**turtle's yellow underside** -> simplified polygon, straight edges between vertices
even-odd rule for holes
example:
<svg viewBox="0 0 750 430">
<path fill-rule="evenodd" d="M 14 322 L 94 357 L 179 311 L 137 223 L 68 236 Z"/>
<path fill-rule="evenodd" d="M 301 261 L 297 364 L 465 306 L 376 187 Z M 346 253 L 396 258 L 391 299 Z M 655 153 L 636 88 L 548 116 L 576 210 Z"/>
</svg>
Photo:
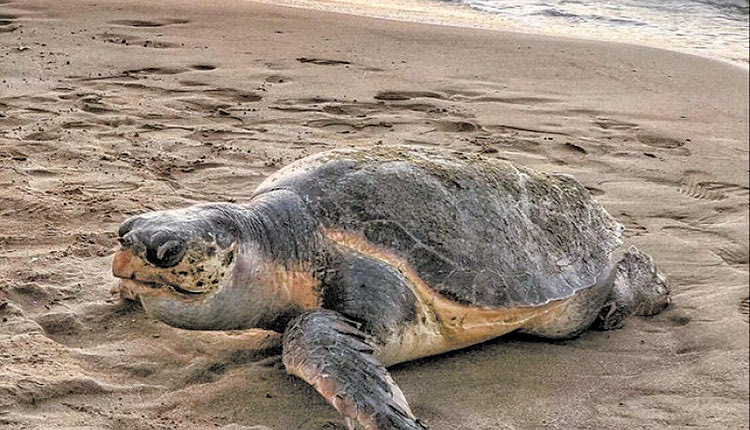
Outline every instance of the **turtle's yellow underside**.
<svg viewBox="0 0 750 430">
<path fill-rule="evenodd" d="M 386 263 L 400 271 L 417 299 L 419 320 L 417 324 L 407 327 L 390 342 L 377 354 L 382 362 L 387 365 L 445 352 L 483 342 L 521 328 L 526 328 L 545 323 L 558 317 L 565 312 L 567 299 L 552 301 L 543 305 L 531 307 L 492 307 L 463 305 L 445 298 L 423 281 L 407 260 L 388 250 L 373 244 L 360 235 L 345 231 L 333 229 L 324 229 L 323 233 L 330 240 L 338 245 Z"/>
</svg>

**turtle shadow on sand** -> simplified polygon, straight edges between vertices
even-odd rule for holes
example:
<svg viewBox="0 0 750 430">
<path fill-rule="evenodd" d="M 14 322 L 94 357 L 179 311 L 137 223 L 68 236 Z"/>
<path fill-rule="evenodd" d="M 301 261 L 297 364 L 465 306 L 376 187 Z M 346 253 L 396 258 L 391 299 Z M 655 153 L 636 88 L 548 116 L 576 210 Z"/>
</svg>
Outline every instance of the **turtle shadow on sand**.
<svg viewBox="0 0 750 430">
<path fill-rule="evenodd" d="M 619 245 L 622 228 L 577 180 L 567 175 L 544 173 L 495 159 L 453 153 L 393 147 L 334 150 L 297 161 L 272 175 L 256 189 L 247 205 L 217 203 L 143 214 L 124 221 L 118 232 L 120 245 L 113 262 L 113 274 L 121 280 L 120 295 L 139 300 L 149 315 L 174 327 L 198 330 L 232 330 L 259 328 L 283 333 L 283 364 L 287 371 L 312 385 L 344 418 L 351 429 L 357 424 L 367 429 L 426 429 L 412 412 L 403 394 L 385 367 L 474 345 L 511 332 L 547 339 L 571 339 L 592 326 L 606 330 L 619 327 L 627 316 L 657 314 L 670 303 L 666 281 L 648 256 L 632 246 L 613 264 L 609 258 Z"/>
</svg>

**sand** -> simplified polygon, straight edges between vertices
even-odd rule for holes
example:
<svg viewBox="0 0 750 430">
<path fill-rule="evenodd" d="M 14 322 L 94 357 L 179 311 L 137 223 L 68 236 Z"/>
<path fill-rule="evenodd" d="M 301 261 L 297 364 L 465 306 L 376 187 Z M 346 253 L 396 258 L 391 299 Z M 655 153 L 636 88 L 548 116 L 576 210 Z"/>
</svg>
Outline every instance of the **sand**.
<svg viewBox="0 0 750 430">
<path fill-rule="evenodd" d="M 4 0 L 0 2 L 0 428 L 223 429 L 344 429 L 344 422 L 310 387 L 283 372 L 277 333 L 258 331 L 238 333 L 186 332 L 152 320 L 136 304 L 119 300 L 110 268 L 117 226 L 129 215 L 209 201 L 243 202 L 260 181 L 286 163 L 332 147 L 404 144 L 484 154 L 543 169 L 573 174 L 626 226 L 625 241 L 648 252 L 670 279 L 674 306 L 656 317 L 631 319 L 620 331 L 588 332 L 576 339 L 553 343 L 512 336 L 453 353 L 396 366 L 391 371 L 419 417 L 433 429 L 608 428 L 748 428 L 748 70 L 703 58 L 643 47 L 377 20 L 236 1 L 159 1 Z"/>
</svg>

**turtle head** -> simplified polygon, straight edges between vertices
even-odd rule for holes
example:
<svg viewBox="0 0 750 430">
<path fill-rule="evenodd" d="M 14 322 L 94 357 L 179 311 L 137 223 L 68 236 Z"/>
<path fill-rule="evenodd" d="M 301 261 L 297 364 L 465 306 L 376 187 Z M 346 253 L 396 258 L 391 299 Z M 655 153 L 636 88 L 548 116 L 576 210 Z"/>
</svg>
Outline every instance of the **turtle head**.
<svg viewBox="0 0 750 430">
<path fill-rule="evenodd" d="M 115 254 L 112 267 L 113 275 L 121 279 L 120 286 L 121 297 L 139 299 L 148 313 L 153 317 L 170 325 L 182 328 L 206 330 L 221 329 L 266 328 L 271 311 L 264 288 L 262 260 L 246 233 L 247 227 L 246 211 L 242 207 L 226 204 L 210 204 L 175 210 L 152 212 L 130 218 L 123 223 L 118 231 L 120 247 Z"/>
</svg>

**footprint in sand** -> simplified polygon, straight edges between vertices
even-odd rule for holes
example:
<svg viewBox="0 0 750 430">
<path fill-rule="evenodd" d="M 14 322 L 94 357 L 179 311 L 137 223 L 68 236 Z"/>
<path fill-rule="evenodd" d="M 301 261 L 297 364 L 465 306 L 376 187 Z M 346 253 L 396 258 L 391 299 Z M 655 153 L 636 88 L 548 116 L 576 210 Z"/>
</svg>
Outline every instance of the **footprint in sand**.
<svg viewBox="0 0 750 430">
<path fill-rule="evenodd" d="M 593 121 L 597 127 L 608 132 L 624 132 L 620 137 L 630 139 L 634 139 L 647 146 L 663 149 L 676 150 L 673 154 L 688 156 L 692 153 L 685 146 L 689 139 L 683 140 L 647 131 L 640 131 L 638 124 L 602 117 L 596 117 Z M 653 154 L 648 153 L 644 154 L 651 157 L 657 157 Z"/>
<path fill-rule="evenodd" d="M 38 131 L 26 135 L 21 138 L 25 141 L 42 141 L 57 140 L 62 136 L 61 133 L 52 131 Z"/>
<path fill-rule="evenodd" d="M 383 113 L 387 115 L 399 110 L 417 112 L 433 115 L 433 114 L 444 115 L 449 111 L 436 105 L 425 103 L 405 103 L 387 104 L 382 100 L 376 103 L 370 102 L 342 101 L 317 97 L 311 98 L 289 99 L 282 99 L 276 100 L 276 104 L 269 108 L 282 111 L 305 112 L 324 112 L 332 115 L 354 117 L 364 117 Z M 399 97 L 392 100 L 406 100 L 408 99 Z"/>
<path fill-rule="evenodd" d="M 185 105 L 187 105 L 190 110 L 205 112 L 213 112 L 217 113 L 231 107 L 232 105 L 224 101 L 217 100 L 216 98 L 210 97 L 186 97 L 177 99 L 177 101 Z"/>
<path fill-rule="evenodd" d="M 309 63 L 317 65 L 347 65 L 351 64 L 349 61 L 341 60 L 328 59 L 314 58 L 301 57 L 296 59 L 299 63 Z"/>
<path fill-rule="evenodd" d="M 714 201 L 720 201 L 735 196 L 746 198 L 750 192 L 750 188 L 736 184 L 724 182 L 704 180 L 701 180 L 692 175 L 687 174 L 682 180 L 678 189 L 679 192 L 689 197 L 701 200 Z"/>
<path fill-rule="evenodd" d="M 562 146 L 563 146 L 563 148 L 571 152 L 573 152 L 583 154 L 587 154 L 588 152 L 586 149 L 578 145 L 571 142 L 565 142 Z"/>
<path fill-rule="evenodd" d="M 365 105 L 355 104 L 333 104 L 322 107 L 322 111 L 326 113 L 339 116 L 343 116 L 364 117 L 371 113 L 373 113 L 375 109 L 372 107 L 368 110 Z"/>
<path fill-rule="evenodd" d="M 135 80 L 144 78 L 150 75 L 173 75 L 189 71 L 189 69 L 174 67 L 148 67 L 145 68 L 126 70 L 120 73 L 109 75 L 103 75 L 99 74 L 93 77 L 89 76 L 66 76 L 67 79 L 83 82 L 104 81 L 116 79 L 130 79 Z"/>
<path fill-rule="evenodd" d="M 482 129 L 482 126 L 466 121 L 439 121 L 435 123 L 438 130 L 445 132 L 474 132 Z"/>
<path fill-rule="evenodd" d="M 261 101 L 262 96 L 253 92 L 242 91 L 230 88 L 217 88 L 203 91 L 208 95 L 217 98 L 228 100 L 240 103 L 253 102 Z"/>
<path fill-rule="evenodd" d="M 136 46 L 148 48 L 161 49 L 173 48 L 179 46 L 177 44 L 160 41 L 156 37 L 150 38 L 143 38 L 143 37 L 126 34 L 105 32 L 97 34 L 97 40 L 101 41 L 101 42 L 127 46 Z"/>
<path fill-rule="evenodd" d="M 104 96 L 97 94 L 91 94 L 93 95 L 86 96 L 80 99 L 78 102 L 82 111 L 99 115 L 104 114 L 112 113 L 118 110 L 111 108 L 105 104 L 102 100 Z"/>
<path fill-rule="evenodd" d="M 84 189 L 89 192 L 107 194 L 117 194 L 127 192 L 134 191 L 142 187 L 142 184 L 130 181 L 116 181 L 112 182 L 90 185 L 85 186 Z"/>
<path fill-rule="evenodd" d="M 668 314 L 666 320 L 674 326 L 679 327 L 684 326 L 690 323 L 690 317 L 684 314 L 680 314 L 680 311 L 674 310 Z"/>
<path fill-rule="evenodd" d="M 585 186 L 585 187 L 589 192 L 591 195 L 596 196 L 600 196 L 605 194 L 605 191 L 602 189 L 596 187 L 590 186 Z"/>
<path fill-rule="evenodd" d="M 115 109 L 111 109 L 100 103 L 85 103 L 81 106 L 81 110 L 86 112 L 95 114 L 99 115 L 113 113 L 117 111 Z"/>
<path fill-rule="evenodd" d="M 213 65 L 207 64 L 198 64 L 190 66 L 191 69 L 198 71 L 208 71 L 215 70 L 217 67 Z"/>
<path fill-rule="evenodd" d="M 474 102 L 500 103 L 504 104 L 523 105 L 533 106 L 533 105 L 554 103 L 560 101 L 557 99 L 540 97 L 524 96 L 508 97 L 486 96 L 481 96 L 470 99 Z"/>
<path fill-rule="evenodd" d="M 689 197 L 701 200 L 714 201 L 726 200 L 727 196 L 721 192 L 712 190 L 707 184 L 711 182 L 701 182 L 689 180 L 683 180 L 678 189 L 679 192 Z"/>
<path fill-rule="evenodd" d="M 0 14 L 0 26 L 5 26 L 13 24 L 14 22 L 18 17 L 17 15 L 7 14 Z"/>
<path fill-rule="evenodd" d="M 646 145 L 653 147 L 670 149 L 683 147 L 685 145 L 685 141 L 665 136 L 650 133 L 640 132 L 642 133 L 637 133 L 636 138 L 637 140 Z"/>
<path fill-rule="evenodd" d="M 119 26 L 124 26 L 138 28 L 152 28 L 165 26 L 172 25 L 177 25 L 186 24 L 191 21 L 184 19 L 156 19 L 154 20 L 120 20 L 110 21 L 109 24 Z"/>
<path fill-rule="evenodd" d="M 290 79 L 284 76 L 278 75 L 270 75 L 265 78 L 264 81 L 270 83 L 277 84 L 286 83 L 290 82 Z"/>
<path fill-rule="evenodd" d="M 42 328 L 48 337 L 74 335 L 84 330 L 84 326 L 83 325 L 75 314 L 67 312 L 55 312 L 44 314 L 36 318 L 35 320 Z"/>
<path fill-rule="evenodd" d="M 186 72 L 188 69 L 177 67 L 146 67 L 148 68 L 134 69 L 125 71 L 121 74 L 126 76 L 143 75 L 149 75 L 153 74 L 158 75 L 172 75 Z"/>
<path fill-rule="evenodd" d="M 749 261 L 748 249 L 738 244 L 733 244 L 712 250 L 712 252 L 722 259 L 727 264 L 731 266 L 738 265 L 747 265 Z"/>
<path fill-rule="evenodd" d="M 24 152 L 14 147 L 5 147 L 0 150 L 0 159 L 9 159 L 13 161 L 28 161 L 28 155 Z"/>
<path fill-rule="evenodd" d="M 179 81 L 180 84 L 187 87 L 195 87 L 206 86 L 210 85 L 210 84 L 198 81 L 190 80 L 182 80 L 184 81 Z"/>
<path fill-rule="evenodd" d="M 409 100 L 415 98 L 425 98 L 444 99 L 445 97 L 444 95 L 436 92 L 428 91 L 382 91 L 375 94 L 374 98 L 378 100 L 394 101 L 398 101 Z"/>
<path fill-rule="evenodd" d="M 93 122 L 74 120 L 76 121 L 67 121 L 60 124 L 60 128 L 67 130 L 77 130 L 75 129 L 81 130 L 85 129 L 90 131 L 94 130 L 97 131 L 105 128 Z"/>
<path fill-rule="evenodd" d="M 18 16 L 10 14 L 0 14 L 0 33 L 10 33 L 18 29 L 18 27 L 14 25 L 16 20 Z"/>
<path fill-rule="evenodd" d="M 328 119 L 324 119 L 320 120 L 307 121 L 306 126 L 334 131 L 340 133 L 350 133 L 360 131 L 369 128 L 392 128 L 394 125 L 383 121 L 378 122 L 362 121 L 334 120 Z"/>
<path fill-rule="evenodd" d="M 638 124 L 622 121 L 604 117 L 599 117 L 594 119 L 594 123 L 600 128 L 607 130 L 635 130 L 638 128 Z"/>
<path fill-rule="evenodd" d="M 746 322 L 750 323 L 750 297 L 744 297 L 740 302 L 739 307 L 738 305 L 738 310 L 744 317 L 745 322 Z"/>
<path fill-rule="evenodd" d="M 16 205 L 15 202 L 6 202 L 6 207 L 2 210 L 0 210 L 0 215 L 10 217 L 14 217 L 20 214 L 25 217 L 40 214 L 47 214 L 51 216 L 55 213 L 55 209 L 43 203 L 19 201 Z"/>
<path fill-rule="evenodd" d="M 636 221 L 636 217 L 624 212 L 622 212 L 616 217 L 621 221 L 625 227 L 625 229 L 623 233 L 623 237 L 627 239 L 644 235 L 649 233 L 649 230 L 647 228 Z"/>
</svg>

